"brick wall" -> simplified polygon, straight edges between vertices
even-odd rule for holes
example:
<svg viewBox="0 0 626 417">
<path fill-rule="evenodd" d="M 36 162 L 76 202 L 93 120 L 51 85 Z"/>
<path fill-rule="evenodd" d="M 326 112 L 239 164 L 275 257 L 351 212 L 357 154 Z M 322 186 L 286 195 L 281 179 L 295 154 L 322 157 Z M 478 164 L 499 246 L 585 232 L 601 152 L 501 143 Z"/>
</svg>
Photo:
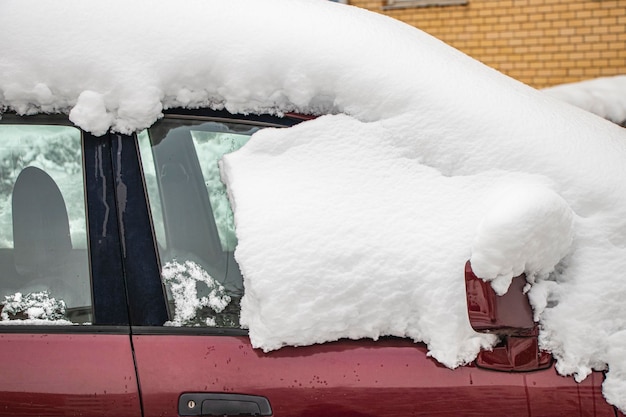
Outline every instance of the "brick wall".
<svg viewBox="0 0 626 417">
<path fill-rule="evenodd" d="M 438 6 L 389 10 L 382 10 L 386 0 L 350 0 L 350 4 L 388 15 L 420 28 L 473 57 L 521 81 L 538 88 L 603 76 L 626 74 L 626 0 L 469 0 L 469 4 L 454 6 Z"/>
</svg>

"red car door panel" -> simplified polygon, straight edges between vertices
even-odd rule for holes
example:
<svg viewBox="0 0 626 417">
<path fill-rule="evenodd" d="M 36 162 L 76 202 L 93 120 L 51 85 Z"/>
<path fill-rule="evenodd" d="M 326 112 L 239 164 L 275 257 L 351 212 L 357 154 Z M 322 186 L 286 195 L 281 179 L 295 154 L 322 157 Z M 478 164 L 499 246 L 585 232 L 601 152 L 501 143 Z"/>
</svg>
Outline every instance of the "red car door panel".
<svg viewBox="0 0 626 417">
<path fill-rule="evenodd" d="M 129 338 L 127 334 L 6 334 L 0 334 L 0 355 L 2 366 L 0 373 L 0 416 L 65 416 L 72 415 L 141 417 L 137 384 Z"/>
<path fill-rule="evenodd" d="M 552 416 L 559 415 L 614 416 L 614 411 L 601 397 L 598 378 L 589 378 L 579 385 L 572 378 L 559 377 L 553 369 L 531 373 L 501 373 L 468 366 L 449 370 L 426 356 L 426 346 L 402 339 L 386 338 L 380 340 L 342 341 L 306 347 L 288 347 L 268 353 L 252 349 L 247 337 L 196 335 L 146 335 L 133 335 L 133 340 L 146 415 L 178 416 L 179 396 L 184 393 L 232 393 L 263 396 L 269 400 L 274 416 L 367 416 L 502 416 L 504 409 L 507 416 Z"/>
</svg>

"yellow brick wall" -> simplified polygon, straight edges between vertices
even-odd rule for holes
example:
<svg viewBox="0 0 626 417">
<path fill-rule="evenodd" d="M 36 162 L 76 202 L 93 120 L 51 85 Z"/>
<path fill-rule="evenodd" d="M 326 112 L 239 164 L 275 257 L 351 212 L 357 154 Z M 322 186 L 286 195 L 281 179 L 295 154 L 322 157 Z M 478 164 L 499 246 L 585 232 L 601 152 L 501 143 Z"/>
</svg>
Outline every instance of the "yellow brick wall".
<svg viewBox="0 0 626 417">
<path fill-rule="evenodd" d="M 424 30 L 469 55 L 521 81 L 538 88 L 603 76 L 626 74 L 626 0 L 469 0 L 468 5 L 442 6 L 383 10 L 384 0 L 350 0 L 350 4 L 388 15 Z"/>
</svg>

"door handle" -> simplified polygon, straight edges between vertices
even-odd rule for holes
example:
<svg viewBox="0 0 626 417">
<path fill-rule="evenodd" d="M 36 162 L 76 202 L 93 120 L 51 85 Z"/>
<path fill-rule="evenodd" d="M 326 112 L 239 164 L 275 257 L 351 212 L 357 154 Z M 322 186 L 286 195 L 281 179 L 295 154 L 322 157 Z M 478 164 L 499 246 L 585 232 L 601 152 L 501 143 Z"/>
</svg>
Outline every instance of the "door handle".
<svg viewBox="0 0 626 417">
<path fill-rule="evenodd" d="M 272 410 L 268 399 L 261 396 L 236 394 L 216 393 L 185 393 L 180 396 L 178 404 L 178 414 L 181 416 L 272 416 Z"/>
</svg>

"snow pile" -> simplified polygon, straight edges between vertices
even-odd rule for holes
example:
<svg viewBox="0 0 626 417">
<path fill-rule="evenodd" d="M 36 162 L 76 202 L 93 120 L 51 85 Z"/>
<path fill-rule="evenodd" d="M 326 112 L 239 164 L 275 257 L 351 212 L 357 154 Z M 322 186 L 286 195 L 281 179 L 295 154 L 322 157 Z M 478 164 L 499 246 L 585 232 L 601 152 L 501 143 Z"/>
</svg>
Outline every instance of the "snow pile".
<svg viewBox="0 0 626 417">
<path fill-rule="evenodd" d="M 30 322 L 34 321 L 38 324 L 46 324 L 50 322 L 62 322 L 65 324 L 73 324 L 66 319 L 65 313 L 67 308 L 64 301 L 53 298 L 48 291 L 39 292 L 23 294 L 19 292 L 5 297 L 0 314 L 0 322 L 13 321 L 26 321 Z"/>
<path fill-rule="evenodd" d="M 523 186 L 505 190 L 501 194 L 489 209 L 478 226 L 472 249 L 471 263 L 474 273 L 483 279 L 492 281 L 492 286 L 498 295 L 506 294 L 513 277 L 526 273 L 528 280 L 533 281 L 536 276 L 547 277 L 559 262 L 569 251 L 573 238 L 573 213 L 565 200 L 548 188 Z"/>
<path fill-rule="evenodd" d="M 465 311 L 462 266 L 468 257 L 473 230 L 465 224 L 477 224 L 487 207 L 485 201 L 490 190 L 506 185 L 508 180 L 525 180 L 526 175 L 494 171 L 467 177 L 446 177 L 436 170 L 406 158 L 379 124 L 364 124 L 346 116 L 329 116 L 289 129 L 260 131 L 241 150 L 226 157 L 223 166 L 234 194 L 237 228 L 240 239 L 236 254 L 246 278 L 241 321 L 249 327 L 252 343 L 268 351 L 286 345 L 304 345 L 346 337 L 355 338 L 394 335 L 427 341 L 432 355 L 452 367 L 473 359 L 480 347 L 493 344 L 493 337 L 475 334 L 468 325 Z"/>
<path fill-rule="evenodd" d="M 231 299 L 225 292 L 224 287 L 193 261 L 186 261 L 182 263 L 174 261 L 164 264 L 162 272 L 163 282 L 174 303 L 174 318 L 165 324 L 173 326 L 193 325 L 216 326 L 214 317 L 202 318 L 206 315 L 200 314 L 203 309 L 209 308 L 218 314 L 230 303 Z"/>
<path fill-rule="evenodd" d="M 626 410 L 626 345 L 622 342 L 626 328 L 626 285 L 621 275 L 626 268 L 626 131 L 589 113 L 563 103 L 480 64 L 421 31 L 376 14 L 320 0 L 186 1 L 184 9 L 171 2 L 109 0 L 105 2 L 70 0 L 49 5 L 29 0 L 6 0 L 0 18 L 3 43 L 0 59 L 0 107 L 22 113 L 65 111 L 77 125 L 100 135 L 110 127 L 127 133 L 154 123 L 164 108 L 176 106 L 225 108 L 233 112 L 299 112 L 330 115 L 291 128 L 259 131 L 242 149 L 223 158 L 222 167 L 235 213 L 238 242 L 236 256 L 244 274 L 246 294 L 242 300 L 241 321 L 249 327 L 252 344 L 267 351 L 286 345 L 318 343 L 344 337 L 404 336 L 428 343 L 431 355 L 451 368 L 473 360 L 480 348 L 495 343 L 493 337 L 473 333 L 466 318 L 463 278 L 464 262 L 470 258 L 504 289 L 509 275 L 523 269 L 535 279 L 529 293 L 542 327 L 541 346 L 555 354 L 560 372 L 582 379 L 593 369 L 610 368 L 604 388 L 608 400 Z"/>
<path fill-rule="evenodd" d="M 619 76 L 605 77 L 559 85 L 543 89 L 547 94 L 598 115 L 621 125 L 626 126 L 626 75 L 617 75 Z"/>
</svg>

